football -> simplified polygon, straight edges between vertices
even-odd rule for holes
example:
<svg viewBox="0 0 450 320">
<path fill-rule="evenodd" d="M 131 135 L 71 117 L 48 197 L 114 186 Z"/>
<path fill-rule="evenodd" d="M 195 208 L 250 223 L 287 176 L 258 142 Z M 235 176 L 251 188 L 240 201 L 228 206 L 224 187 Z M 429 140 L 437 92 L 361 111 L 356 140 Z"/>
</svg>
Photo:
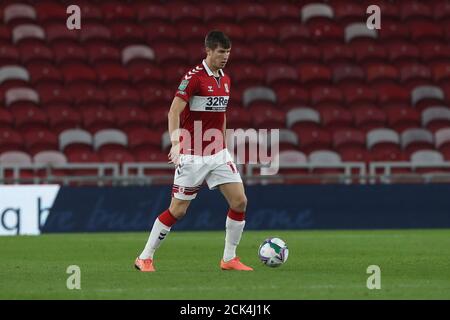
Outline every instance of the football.
<svg viewBox="0 0 450 320">
<path fill-rule="evenodd" d="M 276 237 L 272 237 L 265 240 L 263 242 L 260 246 L 258 252 L 259 259 L 267 266 L 272 267 L 279 267 L 287 261 L 289 251 L 286 242 L 281 239 Z"/>
</svg>

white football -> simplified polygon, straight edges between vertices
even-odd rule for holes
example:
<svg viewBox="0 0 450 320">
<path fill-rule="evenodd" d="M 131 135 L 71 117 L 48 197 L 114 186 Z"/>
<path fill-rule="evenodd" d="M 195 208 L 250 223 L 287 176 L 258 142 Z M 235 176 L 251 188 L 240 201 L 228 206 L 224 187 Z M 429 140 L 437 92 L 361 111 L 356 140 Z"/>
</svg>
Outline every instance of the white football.
<svg viewBox="0 0 450 320">
<path fill-rule="evenodd" d="M 279 238 L 275 237 L 271 237 L 266 239 L 260 246 L 258 252 L 259 259 L 266 265 L 270 267 L 279 267 L 287 261 L 289 252 L 286 242 Z"/>
</svg>

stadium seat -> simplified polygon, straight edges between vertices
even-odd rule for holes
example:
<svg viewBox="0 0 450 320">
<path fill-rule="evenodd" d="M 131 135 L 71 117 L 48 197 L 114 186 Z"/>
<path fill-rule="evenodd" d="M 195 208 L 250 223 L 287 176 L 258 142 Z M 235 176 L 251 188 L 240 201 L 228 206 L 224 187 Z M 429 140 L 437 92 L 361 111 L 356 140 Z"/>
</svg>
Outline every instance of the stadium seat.
<svg viewBox="0 0 450 320">
<path fill-rule="evenodd" d="M 234 10 L 236 14 L 236 21 L 240 24 L 251 22 L 261 22 L 265 23 L 267 20 L 268 14 L 264 6 L 257 3 L 237 2 L 234 6 Z"/>
<path fill-rule="evenodd" d="M 318 128 L 320 127 L 314 128 L 310 128 L 298 127 L 291 130 L 296 132 L 298 136 L 300 150 L 306 154 L 309 154 L 314 151 L 325 149 L 331 149 L 331 136 L 330 132 L 324 129 Z"/>
<path fill-rule="evenodd" d="M 360 83 L 365 81 L 366 79 L 365 73 L 363 69 L 357 65 L 348 63 L 340 63 L 335 65 L 333 69 L 333 73 L 332 77 L 334 82 L 340 85 L 348 84 L 349 85 L 354 84 L 356 85 Z"/>
<path fill-rule="evenodd" d="M 31 43 L 23 42 L 17 46 L 19 50 L 20 59 L 23 64 L 27 64 L 35 62 L 35 63 L 39 63 L 43 62 L 48 63 L 54 63 L 54 55 L 51 49 L 46 45 L 42 43 Z"/>
<path fill-rule="evenodd" d="M 25 41 L 31 43 L 37 43 L 35 42 L 41 43 L 45 42 L 45 33 L 43 29 L 39 26 L 34 24 L 23 24 L 15 27 L 12 31 L 12 39 L 14 44 L 16 45 Z"/>
<path fill-rule="evenodd" d="M 270 42 L 260 42 L 254 45 L 254 49 L 256 54 L 256 58 L 258 63 L 263 65 L 278 64 L 282 64 L 286 62 L 287 58 L 287 52 L 284 47 L 274 43 Z"/>
<path fill-rule="evenodd" d="M 366 139 L 366 143 L 367 147 L 371 152 L 373 160 L 381 161 L 386 160 L 396 160 L 401 157 L 400 144 L 400 138 L 397 132 L 391 129 L 383 128 L 380 128 L 371 130 L 367 133 Z"/>
<path fill-rule="evenodd" d="M 325 65 L 312 63 L 306 63 L 299 66 L 298 71 L 298 76 L 302 84 L 309 87 L 316 85 L 326 85 L 331 83 L 332 75 L 331 70 L 327 67 Z"/>
<path fill-rule="evenodd" d="M 289 129 L 280 129 L 279 132 L 279 148 L 280 152 L 287 150 L 292 150 L 292 151 L 297 149 L 299 145 L 299 140 L 297 134 L 293 131 Z"/>
<path fill-rule="evenodd" d="M 134 6 L 121 3 L 118 1 L 108 1 L 101 4 L 101 8 L 104 15 L 104 20 L 109 23 L 119 22 L 121 23 L 125 23 L 135 20 L 135 15 Z"/>
<path fill-rule="evenodd" d="M 264 77 L 266 76 L 260 66 L 256 64 L 246 63 L 232 63 L 229 68 L 229 73 L 232 78 L 234 84 L 238 86 L 245 86 L 260 85 L 264 84 Z"/>
<path fill-rule="evenodd" d="M 442 104 L 445 98 L 444 93 L 442 89 L 436 86 L 432 85 L 425 85 L 419 86 L 414 88 L 411 92 L 411 101 L 413 106 L 420 111 L 422 111 L 426 108 L 438 104 Z"/>
<path fill-rule="evenodd" d="M 401 67 L 400 72 L 400 78 L 401 82 L 409 88 L 414 88 L 423 85 L 425 85 L 431 82 L 431 71 L 426 65 L 417 63 L 410 64 L 405 64 Z"/>
<path fill-rule="evenodd" d="M 83 63 L 72 63 L 67 65 L 61 66 L 62 73 L 63 73 L 66 84 L 86 84 L 86 83 L 95 85 L 97 82 L 97 75 L 93 69 L 87 65 Z"/>
<path fill-rule="evenodd" d="M 0 50 L 0 68 L 2 68 L 6 66 L 16 65 L 20 64 L 19 56 L 19 52 L 17 48 L 17 47 L 10 45 L 8 41 L 7 43 L 1 45 Z M 1 33 L 1 28 L 0 31 Z"/>
<path fill-rule="evenodd" d="M 63 85 L 47 83 L 43 83 L 41 84 L 37 84 L 36 87 L 38 94 L 39 94 L 40 102 L 44 107 L 48 107 L 52 105 L 62 105 L 60 104 L 69 105 L 72 103 L 72 97 Z M 83 94 L 87 94 L 84 91 Z"/>
<path fill-rule="evenodd" d="M 63 83 L 63 77 L 61 73 L 58 68 L 56 68 L 53 64 L 44 62 L 37 62 L 28 65 L 28 70 L 30 75 L 31 81 L 30 81 L 33 85 L 42 84 L 52 84 L 57 85 Z"/>
<path fill-rule="evenodd" d="M 10 128 L 0 128 L 0 154 L 6 151 L 15 150 L 23 150 L 24 148 L 24 140 L 20 132 L 14 129 Z"/>
<path fill-rule="evenodd" d="M 48 121 L 52 129 L 52 131 L 58 134 L 66 130 L 71 128 L 75 128 L 81 126 L 81 118 L 80 114 L 68 105 L 61 104 L 57 105 L 49 106 L 45 108 L 48 116 Z"/>
<path fill-rule="evenodd" d="M 353 23 L 359 22 L 365 19 L 366 17 L 365 13 L 367 8 L 360 4 L 353 2 L 337 2 L 333 8 L 335 15 L 337 21 L 343 25 L 347 25 Z"/>
<path fill-rule="evenodd" d="M 140 127 L 129 130 L 128 136 L 128 144 L 129 148 L 136 157 L 142 159 L 138 154 L 145 155 L 147 151 L 152 151 L 153 153 L 161 151 L 161 135 L 157 132 L 148 128 Z"/>
<path fill-rule="evenodd" d="M 322 53 L 323 61 L 328 65 L 334 65 L 342 63 L 354 63 L 354 53 L 351 47 L 346 45 L 334 42 L 329 43 L 322 43 L 320 49 Z"/>
<path fill-rule="evenodd" d="M 128 70 L 130 79 L 133 85 L 140 87 L 147 85 L 159 85 L 165 81 L 164 76 L 163 70 L 156 65 L 152 63 L 148 62 L 137 62 L 140 60 L 134 60 L 127 66 Z"/>
<path fill-rule="evenodd" d="M 98 43 L 93 43 L 93 42 L 85 45 L 88 56 L 88 60 L 91 65 L 101 64 L 106 63 L 112 63 L 117 64 L 122 62 L 120 50 L 114 46 L 103 43 L 102 42 Z"/>
<path fill-rule="evenodd" d="M 149 117 L 148 113 L 144 111 L 144 110 L 137 106 L 129 106 L 126 104 L 118 107 L 114 110 L 116 122 L 120 129 L 125 132 L 128 132 L 134 128 L 142 126 L 143 128 L 149 124 Z"/>
<path fill-rule="evenodd" d="M 84 152 L 91 152 L 93 149 L 93 137 L 90 133 L 85 130 L 81 129 L 66 129 L 59 134 L 59 150 L 63 152 L 67 155 L 79 153 Z"/>
<path fill-rule="evenodd" d="M 242 128 L 244 129 L 251 128 L 253 119 L 252 113 L 248 110 L 241 107 L 231 107 L 231 108 L 227 110 L 226 118 L 226 122 L 227 128 L 237 129 L 238 128 Z"/>
<path fill-rule="evenodd" d="M 38 94 L 34 89 L 27 88 L 21 87 L 23 88 L 12 88 L 5 92 L 5 105 L 9 107 L 9 108 L 13 108 L 14 106 L 18 106 L 32 104 L 39 104 L 40 99 Z"/>
<path fill-rule="evenodd" d="M 244 107 L 248 107 L 252 104 L 257 102 L 259 106 L 262 103 L 269 105 L 275 104 L 277 102 L 277 98 L 275 93 L 272 89 L 262 86 L 257 87 L 251 87 L 247 89 L 243 92 L 242 102 Z"/>
<path fill-rule="evenodd" d="M 223 23 L 221 22 L 229 23 L 233 23 L 235 19 L 236 14 L 232 6 L 227 5 L 218 3 L 211 3 L 207 2 L 203 7 L 203 16 L 206 23 L 212 22 L 217 23 Z"/>
<path fill-rule="evenodd" d="M 115 43 L 122 47 L 135 44 L 142 44 L 146 42 L 146 37 L 145 28 L 138 25 L 133 22 L 119 22 L 117 23 L 113 23 L 109 25 L 111 32 L 112 37 L 115 41 Z"/>
<path fill-rule="evenodd" d="M 199 43 L 203 43 L 204 41 L 205 36 L 209 30 L 207 28 L 203 23 L 196 22 L 194 23 L 188 23 L 178 24 L 178 30 L 179 40 L 184 43 L 193 42 Z"/>
<path fill-rule="evenodd" d="M 54 44 L 58 42 L 66 43 L 75 43 L 79 41 L 79 33 L 75 30 L 71 30 L 67 28 L 66 24 L 56 23 L 46 24 L 45 29 L 46 37 L 49 44 Z"/>
<path fill-rule="evenodd" d="M 174 88 L 171 90 L 175 90 L 178 86 L 181 80 L 186 74 L 189 70 L 186 64 L 176 63 L 174 63 L 164 68 L 164 80 L 167 85 L 168 88 Z"/>
<path fill-rule="evenodd" d="M 99 83 L 104 86 L 107 87 L 114 85 L 127 85 L 129 80 L 128 72 L 127 69 L 120 64 L 106 63 L 105 64 L 97 65 L 95 69 L 98 77 Z"/>
<path fill-rule="evenodd" d="M 0 152 L 0 164 L 5 165 L 12 165 L 27 166 L 32 164 L 32 158 L 26 153 L 22 151 L 10 150 L 12 151 Z M 19 178 L 24 179 L 31 179 L 34 175 L 33 170 L 21 168 L 19 172 Z M 4 178 L 9 179 L 13 179 L 13 170 L 6 170 L 2 173 L 4 173 Z"/>
<path fill-rule="evenodd" d="M 124 65 L 128 65 L 128 64 L 133 62 L 134 61 L 153 61 L 155 58 L 155 54 L 153 50 L 149 46 L 145 45 L 132 45 L 125 47 L 122 51 L 122 62 Z"/>
<path fill-rule="evenodd" d="M 280 150 L 278 157 L 278 163 L 280 168 L 278 168 L 278 174 L 284 175 L 286 179 L 270 179 L 269 181 L 272 183 L 284 183 L 282 184 L 290 183 L 288 184 L 297 183 L 305 183 L 306 179 L 299 177 L 295 177 L 295 175 L 303 175 L 307 174 L 309 170 L 306 168 L 283 168 L 283 165 L 306 165 L 308 162 L 307 156 L 302 152 L 295 150 Z M 271 167 L 262 167 L 260 170 L 260 175 L 273 175 L 276 169 Z"/>
<path fill-rule="evenodd" d="M 276 87 L 276 94 L 279 107 L 285 110 L 288 110 L 301 105 L 305 105 L 309 103 L 309 93 L 306 89 L 301 87 L 297 85 L 284 85 L 286 86 Z"/>
<path fill-rule="evenodd" d="M 321 122 L 323 127 L 332 132 L 334 132 L 339 129 L 348 128 L 353 126 L 353 117 L 351 112 L 345 108 L 338 106 L 326 106 L 318 109 L 320 113 Z"/>
<path fill-rule="evenodd" d="M 10 112 L 4 108 L 1 108 L 0 106 L 0 128 L 11 128 L 14 126 L 13 117 L 11 113 L 12 112 Z"/>
<path fill-rule="evenodd" d="M 252 115 L 254 127 L 258 129 L 270 129 L 283 128 L 285 121 L 285 113 L 272 107 L 264 105 L 260 106 L 254 104 L 249 107 Z"/>
<path fill-rule="evenodd" d="M 362 39 L 375 39 L 379 36 L 378 35 L 377 31 L 374 29 L 375 30 L 368 29 L 365 23 L 351 23 L 345 27 L 345 40 L 348 44 L 349 43 L 355 40 Z"/>
<path fill-rule="evenodd" d="M 50 151 L 43 151 L 36 153 L 33 157 L 33 163 L 38 164 L 47 165 L 45 166 L 64 165 L 68 163 L 67 159 L 65 155 L 58 151 L 52 150 Z M 67 175 L 67 171 L 63 169 L 54 169 L 50 172 L 55 176 L 62 176 Z M 36 170 L 34 174 L 36 176 L 43 177 L 47 177 L 47 168 L 43 168 L 45 169 Z"/>
<path fill-rule="evenodd" d="M 52 45 L 55 58 L 55 62 L 61 65 L 66 65 L 70 63 L 88 63 L 88 58 L 86 50 L 83 46 L 75 44 L 56 43 Z"/>
<path fill-rule="evenodd" d="M 251 49 L 247 46 L 245 46 L 246 35 L 242 26 L 233 22 L 231 23 L 210 22 L 208 25 L 209 29 L 215 29 L 222 30 L 231 40 L 232 38 L 233 46 L 232 52 L 235 59 L 236 57 L 236 49 L 244 47 Z"/>
<path fill-rule="evenodd" d="M 394 106 L 386 109 L 387 121 L 389 127 L 400 133 L 407 129 L 420 127 L 421 123 L 420 122 L 420 114 L 418 111 L 410 107 Z"/>
<path fill-rule="evenodd" d="M 27 70 L 20 66 L 8 65 L 6 66 L 0 67 L 0 84 L 5 85 L 5 82 L 9 81 L 13 81 L 15 83 L 26 83 L 30 81 L 30 76 Z"/>
<path fill-rule="evenodd" d="M 433 150 L 419 150 L 411 154 L 411 161 L 413 165 L 419 164 L 426 165 L 435 165 L 432 167 L 422 167 L 414 168 L 414 172 L 424 174 L 429 173 L 441 173 L 446 172 L 448 175 L 449 169 L 447 168 L 440 168 L 435 166 L 438 165 L 443 164 L 445 160 L 443 155 L 439 151 Z"/>
<path fill-rule="evenodd" d="M 49 130 L 45 129 L 38 130 L 30 130 L 24 135 L 24 139 L 26 147 L 29 153 L 33 155 L 41 151 L 50 150 L 58 150 L 58 138 L 54 133 Z"/>
<path fill-rule="evenodd" d="M 387 51 L 389 54 L 389 61 L 394 64 L 400 64 L 407 62 L 414 62 L 420 60 L 420 52 L 418 47 L 406 41 L 396 41 L 385 46 Z"/>
<path fill-rule="evenodd" d="M 112 107 L 121 106 L 125 105 L 129 107 L 138 106 L 141 104 L 140 98 L 139 91 L 131 86 L 127 85 L 113 85 L 109 86 L 107 91 L 109 106 Z"/>
<path fill-rule="evenodd" d="M 374 63 L 368 65 L 366 70 L 367 76 L 367 81 L 372 84 L 381 83 L 393 82 L 393 83 L 397 82 L 400 77 L 399 72 L 395 66 L 390 64 Z"/>
<path fill-rule="evenodd" d="M 14 117 L 15 123 L 15 127 L 25 133 L 31 130 L 35 130 L 44 129 L 48 127 L 47 118 L 47 114 L 41 109 L 34 105 L 26 105 L 22 106 L 18 106 L 13 109 L 11 113 Z"/>
<path fill-rule="evenodd" d="M 385 63 L 387 59 L 387 50 L 382 46 L 378 43 L 374 42 L 371 40 L 364 41 L 358 40 L 350 43 L 350 48 L 353 50 L 356 62 L 364 66 L 370 63 Z"/>
<path fill-rule="evenodd" d="M 450 154 L 450 128 L 442 128 L 444 129 L 437 130 L 435 133 L 435 139 L 434 137 L 435 143 L 435 147 L 442 153 L 448 155 Z"/>
<path fill-rule="evenodd" d="M 345 105 L 350 108 L 355 109 L 362 106 L 372 105 L 376 103 L 377 99 L 376 92 L 372 87 L 361 84 L 352 84 L 342 87 L 342 90 L 345 101 Z"/>
<path fill-rule="evenodd" d="M 165 43 L 176 42 L 178 39 L 178 30 L 176 26 L 167 21 L 159 21 L 152 21 L 147 25 L 145 27 L 145 32 L 147 35 L 147 42 L 153 49 L 155 45 L 159 43 Z"/>
<path fill-rule="evenodd" d="M 286 49 L 288 53 L 288 59 L 290 63 L 294 64 L 298 64 L 299 62 L 303 64 L 311 62 L 312 63 L 321 63 L 321 51 L 316 45 L 312 45 L 307 43 L 299 42 L 294 42 L 286 44 Z"/>
<path fill-rule="evenodd" d="M 358 129 L 347 128 L 345 129 L 341 129 L 337 130 L 333 133 L 332 140 L 334 149 L 341 153 L 345 152 L 346 150 L 359 148 L 362 149 L 366 149 L 366 136 L 364 132 Z"/>
<path fill-rule="evenodd" d="M 32 23 L 36 21 L 37 14 L 33 6 L 27 4 L 21 3 L 13 3 L 8 5 L 4 8 L 3 15 L 3 22 L 10 26 L 14 26 L 19 24 Z"/>
<path fill-rule="evenodd" d="M 415 21 L 415 20 L 408 23 L 410 31 L 411 40 L 415 42 L 435 40 L 440 40 L 444 36 L 442 28 L 436 22 L 432 21 Z"/>
<path fill-rule="evenodd" d="M 382 43 L 391 43 L 395 41 L 405 41 L 409 40 L 409 30 L 408 26 L 400 22 L 392 21 L 383 22 L 383 27 L 379 31 L 379 38 Z"/>
<path fill-rule="evenodd" d="M 79 5 L 81 10 L 81 16 L 83 17 L 84 25 L 85 26 L 89 23 L 94 23 L 101 22 L 103 19 L 103 14 L 102 10 L 99 6 L 94 3 L 87 1 L 85 1 Z"/>
<path fill-rule="evenodd" d="M 59 3 L 55 2 L 49 2 L 44 1 L 36 3 L 35 7 L 37 14 L 38 20 L 42 23 L 65 23 L 67 19 L 67 7 Z"/>
<path fill-rule="evenodd" d="M 255 54 L 254 50 L 250 47 L 237 43 L 238 44 L 233 44 L 232 52 L 232 56 L 230 56 L 231 64 L 238 63 L 255 63 Z"/>
<path fill-rule="evenodd" d="M 443 106 L 432 106 L 423 110 L 422 115 L 422 126 L 425 127 L 434 133 L 439 130 L 443 128 L 450 127 L 450 108 Z"/>
<path fill-rule="evenodd" d="M 285 22 L 279 26 L 278 31 L 278 37 L 279 41 L 283 44 L 296 43 L 304 42 L 309 40 L 310 34 L 309 29 L 304 25 L 297 23 L 293 23 L 295 22 L 289 23 Z M 287 4 L 280 5 L 276 4 L 278 8 L 283 6 Z M 269 14 L 273 12 L 274 11 L 269 11 Z M 295 19 L 298 19 L 297 15 Z"/>
<path fill-rule="evenodd" d="M 449 3 L 445 1 L 437 1 L 433 3 L 433 16 L 436 20 L 440 20 L 441 22 L 446 21 L 450 21 L 450 3 Z"/>
<path fill-rule="evenodd" d="M 111 32 L 109 28 L 99 22 L 86 22 L 83 26 L 80 31 L 80 39 L 83 44 L 94 43 L 100 43 L 109 44 L 112 40 Z"/>
<path fill-rule="evenodd" d="M 301 107 L 299 108 L 291 109 L 286 115 L 286 127 L 292 130 L 304 128 L 313 129 L 320 127 L 320 114 L 316 110 L 306 107 Z"/>
<path fill-rule="evenodd" d="M 401 14 L 401 18 L 405 21 L 409 21 L 422 19 L 427 20 L 432 18 L 432 12 L 430 8 L 430 7 L 423 3 L 416 1 L 406 1 L 401 4 L 400 10 Z"/>
<path fill-rule="evenodd" d="M 308 26 L 310 34 L 311 39 L 320 43 L 341 43 L 344 36 L 344 30 L 341 25 L 336 22 L 332 21 L 311 21 L 313 22 L 308 22 Z"/>
<path fill-rule="evenodd" d="M 292 67 L 288 65 L 284 64 L 279 64 L 270 66 L 266 69 L 267 71 L 265 77 L 265 81 L 267 85 L 276 88 L 283 87 L 296 84 L 298 77 L 296 70 Z"/>
<path fill-rule="evenodd" d="M 96 106 L 98 107 L 93 107 L 82 111 L 83 127 L 91 133 L 93 134 L 101 130 L 114 127 L 115 123 L 114 113 L 110 110 L 102 106 Z"/>
<path fill-rule="evenodd" d="M 427 150 L 425 149 L 434 150 L 434 145 L 433 134 L 429 131 L 425 129 L 419 128 L 412 128 L 405 131 L 401 133 L 401 144 L 402 148 L 406 153 L 409 156 L 415 152 L 419 150 Z"/>
<path fill-rule="evenodd" d="M 381 83 L 373 86 L 378 93 L 378 101 L 379 105 L 386 109 L 392 106 L 410 106 L 410 93 L 408 89 L 398 84 L 394 83 Z"/>
<path fill-rule="evenodd" d="M 324 164 L 329 165 L 341 165 L 342 161 L 340 155 L 334 151 L 323 149 L 325 150 L 317 150 L 310 153 L 308 157 L 309 163 L 312 165 L 320 165 Z M 331 174 L 336 174 L 343 173 L 343 169 L 335 168 L 315 168 L 311 171 L 314 173 Z M 323 178 L 320 180 L 327 180 L 327 182 L 332 182 L 337 180 L 330 178 Z"/>
<path fill-rule="evenodd" d="M 326 21 L 334 18 L 334 12 L 332 7 L 327 4 L 317 3 L 311 3 L 303 6 L 301 10 L 301 17 L 302 23 L 310 22 L 315 20 L 318 21 Z"/>
<path fill-rule="evenodd" d="M 201 8 L 192 4 L 184 3 L 180 3 L 174 2 L 173 4 L 169 4 L 169 14 L 173 22 L 179 25 L 182 25 L 188 23 L 203 23 L 203 17 Z"/>
<path fill-rule="evenodd" d="M 170 103 L 173 99 L 174 93 L 174 89 L 170 89 L 165 86 L 159 85 L 154 85 L 150 84 L 150 85 L 143 87 L 139 88 L 140 93 L 143 106 L 158 106 L 162 105 L 165 106 L 170 105 Z"/>
<path fill-rule="evenodd" d="M 161 65 L 166 66 L 172 64 L 176 62 L 187 64 L 188 60 L 181 45 L 173 44 L 158 43 L 153 46 L 155 53 L 157 63 Z"/>
<path fill-rule="evenodd" d="M 94 84 L 85 83 L 81 82 L 67 86 L 69 95 L 73 100 L 75 106 L 82 108 L 83 106 L 90 105 L 105 105 L 107 101 L 107 96 L 104 90 L 100 89 Z"/>
<path fill-rule="evenodd" d="M 447 60 L 447 62 L 439 63 L 434 63 L 432 66 L 433 79 L 435 82 L 440 84 L 445 83 L 450 83 L 450 64 Z"/>
<path fill-rule="evenodd" d="M 343 96 L 341 91 L 337 87 L 333 86 L 314 86 L 311 91 L 311 98 L 310 100 L 312 105 L 317 108 L 330 104 L 339 105 L 343 102 Z"/>
<path fill-rule="evenodd" d="M 386 116 L 385 112 L 381 109 L 375 107 L 369 106 L 362 106 L 362 107 L 355 109 L 354 112 L 355 126 L 359 129 L 367 132 L 373 129 L 386 127 Z"/>
<path fill-rule="evenodd" d="M 450 45 L 446 43 L 442 43 L 441 41 L 422 41 L 424 42 L 419 42 L 418 46 L 421 54 L 422 59 L 427 62 L 427 64 L 439 63 L 443 63 L 448 62 L 450 55 Z"/>
<path fill-rule="evenodd" d="M 127 135 L 120 130 L 116 129 L 106 129 L 98 131 L 93 137 L 94 148 L 98 153 L 107 152 L 111 152 L 125 150 L 128 144 Z"/>
<path fill-rule="evenodd" d="M 137 19 L 139 23 L 150 23 L 169 22 L 170 18 L 169 12 L 170 12 L 169 8 L 161 4 L 152 3 L 144 2 L 138 2 L 136 5 Z"/>
</svg>

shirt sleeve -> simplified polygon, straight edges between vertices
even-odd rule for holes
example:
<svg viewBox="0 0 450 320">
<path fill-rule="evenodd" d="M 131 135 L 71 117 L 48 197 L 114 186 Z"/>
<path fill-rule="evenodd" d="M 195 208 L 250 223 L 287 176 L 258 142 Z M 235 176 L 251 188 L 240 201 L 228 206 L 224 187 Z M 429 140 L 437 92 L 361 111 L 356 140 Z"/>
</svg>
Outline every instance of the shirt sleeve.
<svg viewBox="0 0 450 320">
<path fill-rule="evenodd" d="M 179 97 L 189 103 L 189 99 L 199 91 L 199 81 L 197 77 L 190 77 L 190 79 L 186 79 L 186 76 L 182 78 L 182 79 L 175 94 L 175 96 Z"/>
</svg>

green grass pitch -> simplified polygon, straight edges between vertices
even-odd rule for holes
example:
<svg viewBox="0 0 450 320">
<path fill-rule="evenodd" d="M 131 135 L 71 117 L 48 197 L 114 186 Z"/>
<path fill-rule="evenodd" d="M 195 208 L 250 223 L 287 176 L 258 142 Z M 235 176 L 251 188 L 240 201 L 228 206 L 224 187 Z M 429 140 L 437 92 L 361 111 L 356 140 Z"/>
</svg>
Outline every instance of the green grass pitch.
<svg viewBox="0 0 450 320">
<path fill-rule="evenodd" d="M 155 256 L 157 273 L 140 273 L 133 268 L 133 261 L 145 244 L 148 233 L 55 234 L 38 236 L 0 237 L 0 299 L 203 299 L 238 300 L 255 299 L 273 300 L 281 299 L 450 299 L 450 230 L 381 230 L 377 231 L 245 231 L 237 252 L 243 262 L 255 267 L 255 272 L 221 271 L 218 266 L 223 250 L 224 232 L 187 232 L 175 231 L 170 234 Z M 279 236 L 287 242 L 290 251 L 287 263 L 279 268 L 269 268 L 258 262 L 257 251 L 260 243 L 269 236 Z M 69 276 L 66 272 L 69 265 L 78 265 L 81 270 L 81 290 L 67 290 L 66 283 Z M 370 265 L 378 265 L 381 270 L 381 290 L 369 290 L 366 286 L 369 275 L 366 268 Z"/>
</svg>

